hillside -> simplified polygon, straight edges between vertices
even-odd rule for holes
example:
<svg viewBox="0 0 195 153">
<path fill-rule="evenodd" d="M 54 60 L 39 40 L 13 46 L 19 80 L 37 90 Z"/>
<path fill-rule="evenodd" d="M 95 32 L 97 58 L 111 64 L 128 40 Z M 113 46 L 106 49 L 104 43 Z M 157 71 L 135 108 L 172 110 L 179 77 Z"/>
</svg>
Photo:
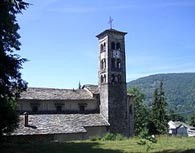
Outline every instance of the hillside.
<svg viewBox="0 0 195 153">
<path fill-rule="evenodd" d="M 183 116 L 188 116 L 194 112 L 195 112 L 195 73 L 171 73 L 167 74 L 160 74 L 152 75 L 145 77 L 132 81 L 127 84 L 128 88 L 131 87 L 137 87 L 145 94 L 146 98 L 145 102 L 150 105 L 151 104 L 154 90 L 158 85 L 159 87 L 159 82 L 162 80 L 164 84 L 164 89 L 166 97 L 166 100 L 168 104 L 168 109 L 172 109 L 177 112 Z"/>
</svg>

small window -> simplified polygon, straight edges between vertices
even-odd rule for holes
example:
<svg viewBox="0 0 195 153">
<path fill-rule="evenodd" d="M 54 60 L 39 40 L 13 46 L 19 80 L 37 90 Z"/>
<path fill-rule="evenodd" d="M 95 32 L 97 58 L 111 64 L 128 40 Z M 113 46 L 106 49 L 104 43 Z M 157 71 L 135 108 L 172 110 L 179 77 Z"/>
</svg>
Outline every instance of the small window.
<svg viewBox="0 0 195 153">
<path fill-rule="evenodd" d="M 114 50 L 115 50 L 115 42 L 111 42 L 111 49 Z"/>
<path fill-rule="evenodd" d="M 106 67 L 106 59 L 105 58 L 101 60 L 101 64 L 100 65 L 101 69 L 103 69 L 103 71 Z"/>
<path fill-rule="evenodd" d="M 120 69 L 121 67 L 121 60 L 119 59 L 117 59 L 117 68 Z"/>
<path fill-rule="evenodd" d="M 115 82 L 115 75 L 113 74 L 112 73 L 111 80 L 112 83 Z"/>
<path fill-rule="evenodd" d="M 115 58 L 112 58 L 111 61 L 111 67 L 114 68 L 115 68 Z"/>
<path fill-rule="evenodd" d="M 32 108 L 32 112 L 35 112 L 33 113 L 38 112 L 38 105 L 33 105 Z"/>
<path fill-rule="evenodd" d="M 120 43 L 117 43 L 116 45 L 116 49 L 119 50 L 121 49 Z"/>
<path fill-rule="evenodd" d="M 104 41 L 103 48 L 104 53 L 106 50 L 106 43 Z"/>
<path fill-rule="evenodd" d="M 81 113 L 85 112 L 85 106 L 84 105 L 80 105 L 79 108 L 79 109 Z"/>
<path fill-rule="evenodd" d="M 118 80 L 119 84 L 121 81 L 122 83 L 121 76 L 119 73 L 118 75 L 117 78 L 118 76 Z"/>
<path fill-rule="evenodd" d="M 106 75 L 104 74 L 105 75 L 101 75 L 101 83 L 105 83 L 106 81 Z"/>
<path fill-rule="evenodd" d="M 102 59 L 100 65 L 101 69 L 103 69 L 103 61 Z"/>
<path fill-rule="evenodd" d="M 101 76 L 101 83 L 105 82 L 104 81 L 104 79 L 102 75 Z"/>
<path fill-rule="evenodd" d="M 57 113 L 58 112 L 62 112 L 62 105 L 57 105 L 56 108 Z"/>
<path fill-rule="evenodd" d="M 106 80 L 106 75 L 104 74 L 103 81 L 105 84 Z"/>
<path fill-rule="evenodd" d="M 36 103 L 31 103 L 32 112 L 35 113 L 39 111 L 39 109 L 40 103 L 34 102 Z"/>
<path fill-rule="evenodd" d="M 115 82 L 118 82 L 118 76 L 115 76 Z"/>
<path fill-rule="evenodd" d="M 87 104 L 85 103 L 80 103 L 79 105 L 79 109 L 80 113 L 84 113 L 86 110 L 86 108 Z"/>
<path fill-rule="evenodd" d="M 103 59 L 103 69 L 106 69 L 106 59 Z"/>
<path fill-rule="evenodd" d="M 103 52 L 103 47 L 104 49 L 103 44 L 101 44 L 100 49 L 101 52 Z"/>
</svg>

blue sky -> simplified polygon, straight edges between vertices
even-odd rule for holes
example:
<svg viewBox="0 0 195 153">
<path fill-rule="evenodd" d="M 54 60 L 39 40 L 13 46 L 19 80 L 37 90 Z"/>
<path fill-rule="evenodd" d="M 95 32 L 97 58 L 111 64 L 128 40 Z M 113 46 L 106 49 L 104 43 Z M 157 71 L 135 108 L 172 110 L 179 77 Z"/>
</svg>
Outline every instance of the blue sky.
<svg viewBox="0 0 195 153">
<path fill-rule="evenodd" d="M 129 32 L 126 36 L 126 56 L 127 82 L 145 76 L 158 73 L 187 72 L 195 72 L 195 0 L 106 0 L 65 0 L 46 0 L 42 1 L 38 0 L 28 0 L 32 5 L 23 14 L 18 16 L 18 20 L 21 28 L 19 32 L 21 36 L 20 40 L 22 44 L 21 51 L 18 53 L 30 61 L 24 63 L 22 72 L 23 78 L 28 82 L 31 87 L 75 88 L 77 88 L 79 80 L 83 84 L 97 84 L 98 80 L 98 41 L 95 36 L 109 27 L 108 21 L 110 16 L 114 19 L 113 24 L 113 28 L 122 31 Z"/>
</svg>

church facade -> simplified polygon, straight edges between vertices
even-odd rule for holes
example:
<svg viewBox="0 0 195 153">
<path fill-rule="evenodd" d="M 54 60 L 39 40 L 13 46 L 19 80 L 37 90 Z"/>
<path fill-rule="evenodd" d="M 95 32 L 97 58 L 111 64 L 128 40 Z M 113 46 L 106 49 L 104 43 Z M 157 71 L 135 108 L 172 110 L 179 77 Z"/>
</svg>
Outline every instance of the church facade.
<svg viewBox="0 0 195 153">
<path fill-rule="evenodd" d="M 31 140 L 61 141 L 71 140 L 86 139 L 98 136 L 102 136 L 108 132 L 121 134 L 129 137 L 134 135 L 134 109 L 133 96 L 127 94 L 126 83 L 125 42 L 125 36 L 127 33 L 112 29 L 108 29 L 97 35 L 99 43 L 98 55 L 99 57 L 98 85 L 85 85 L 76 89 L 64 89 L 42 88 L 33 88 L 29 87 L 26 91 L 22 93 L 20 98 L 17 102 L 17 111 L 21 114 L 20 117 L 19 127 L 12 133 L 12 137 L 19 137 Z"/>
</svg>

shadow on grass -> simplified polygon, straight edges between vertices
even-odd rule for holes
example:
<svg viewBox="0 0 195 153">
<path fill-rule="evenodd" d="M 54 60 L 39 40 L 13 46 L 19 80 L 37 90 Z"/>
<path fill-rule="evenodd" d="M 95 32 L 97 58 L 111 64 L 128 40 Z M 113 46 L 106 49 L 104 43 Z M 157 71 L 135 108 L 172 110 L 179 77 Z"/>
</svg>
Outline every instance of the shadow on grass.
<svg viewBox="0 0 195 153">
<path fill-rule="evenodd" d="M 1 151 L 0 152 L 7 153 L 123 153 L 123 151 L 121 150 L 115 150 L 103 148 L 100 146 L 101 144 L 97 142 L 89 143 L 91 142 L 78 142 L 80 143 L 72 142 L 69 142 L 65 143 L 45 143 L 39 144 L 35 143 L 29 144 L 6 144 L 0 147 Z"/>
<path fill-rule="evenodd" d="M 158 153 L 195 153 L 195 149 L 184 149 L 186 150 L 183 149 L 181 150 L 166 150 L 159 152 L 155 152 Z"/>
</svg>

